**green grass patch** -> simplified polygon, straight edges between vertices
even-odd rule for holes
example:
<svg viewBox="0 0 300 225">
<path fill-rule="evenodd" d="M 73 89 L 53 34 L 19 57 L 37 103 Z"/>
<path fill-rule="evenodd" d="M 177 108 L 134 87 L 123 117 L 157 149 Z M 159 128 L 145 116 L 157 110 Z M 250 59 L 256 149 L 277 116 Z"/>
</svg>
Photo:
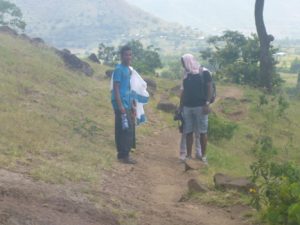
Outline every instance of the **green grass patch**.
<svg viewBox="0 0 300 225">
<path fill-rule="evenodd" d="M 113 129 L 114 117 L 110 102 L 109 80 L 104 78 L 107 67 L 91 63 L 95 71 L 95 75 L 91 78 L 77 72 L 66 69 L 61 59 L 56 55 L 52 49 L 44 47 L 36 47 L 27 42 L 4 34 L 0 34 L 0 118 L 1 127 L 0 134 L 0 159 L 1 167 L 19 172 L 26 172 L 36 179 L 54 183 L 62 183 L 69 180 L 74 182 L 85 181 L 95 182 L 99 180 L 102 169 L 111 165 L 115 154 L 113 135 Z"/>
<path fill-rule="evenodd" d="M 229 191 L 225 192 L 215 190 L 217 191 L 211 191 L 204 193 L 189 193 L 188 196 L 189 198 L 195 200 L 193 201 L 198 201 L 204 204 L 217 206 L 220 207 L 229 207 L 235 205 L 249 205 L 250 201 L 250 199 L 247 195 L 240 193 L 236 191 Z"/>
</svg>

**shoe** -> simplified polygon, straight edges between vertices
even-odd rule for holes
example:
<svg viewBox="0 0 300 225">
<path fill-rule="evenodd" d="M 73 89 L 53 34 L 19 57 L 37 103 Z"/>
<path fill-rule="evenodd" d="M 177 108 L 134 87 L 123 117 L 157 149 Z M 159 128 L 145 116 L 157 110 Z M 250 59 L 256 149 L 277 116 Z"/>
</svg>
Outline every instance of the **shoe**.
<svg viewBox="0 0 300 225">
<path fill-rule="evenodd" d="M 185 153 L 181 153 L 179 157 L 180 162 L 184 163 L 186 159 L 186 154 Z"/>
<path fill-rule="evenodd" d="M 137 161 L 128 157 L 129 158 L 119 159 L 120 164 L 121 163 L 128 164 L 137 164 Z"/>
<path fill-rule="evenodd" d="M 202 157 L 202 162 L 206 165 L 208 165 L 208 162 L 207 157 Z"/>
<path fill-rule="evenodd" d="M 186 156 L 186 160 L 192 160 L 192 156 Z"/>
<path fill-rule="evenodd" d="M 197 160 L 201 160 L 202 162 L 202 156 L 198 154 L 196 154 L 195 157 Z"/>
</svg>

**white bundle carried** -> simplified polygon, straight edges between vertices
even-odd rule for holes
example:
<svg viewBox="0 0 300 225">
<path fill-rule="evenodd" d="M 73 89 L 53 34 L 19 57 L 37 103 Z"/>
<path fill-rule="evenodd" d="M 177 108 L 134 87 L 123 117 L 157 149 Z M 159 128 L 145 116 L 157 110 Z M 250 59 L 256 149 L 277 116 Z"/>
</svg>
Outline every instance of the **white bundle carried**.
<svg viewBox="0 0 300 225">
<path fill-rule="evenodd" d="M 138 72 L 131 67 L 130 66 L 131 74 L 130 82 L 131 90 L 131 97 L 135 100 L 136 104 L 136 117 L 137 123 L 138 125 L 142 123 L 146 122 L 146 118 L 144 109 L 144 105 L 148 103 L 149 99 L 149 94 L 147 90 L 147 84 L 143 79 L 138 73 Z M 111 92 L 113 89 L 113 75 L 112 73 L 111 84 Z"/>
</svg>

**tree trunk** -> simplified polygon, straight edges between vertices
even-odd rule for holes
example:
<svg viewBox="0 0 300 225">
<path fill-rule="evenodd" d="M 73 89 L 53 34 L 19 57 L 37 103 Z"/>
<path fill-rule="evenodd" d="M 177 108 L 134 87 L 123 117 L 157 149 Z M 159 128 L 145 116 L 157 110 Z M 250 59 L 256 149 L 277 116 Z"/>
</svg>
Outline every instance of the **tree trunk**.
<svg viewBox="0 0 300 225">
<path fill-rule="evenodd" d="M 263 14 L 264 6 L 264 0 L 256 0 L 255 7 L 255 20 L 257 32 L 259 38 L 260 44 L 260 83 L 262 87 L 266 88 L 268 92 L 272 92 L 272 75 L 274 71 L 273 70 L 273 64 L 272 55 L 270 51 L 270 44 L 274 39 L 273 35 L 268 35 L 266 29 L 264 22 Z"/>
</svg>

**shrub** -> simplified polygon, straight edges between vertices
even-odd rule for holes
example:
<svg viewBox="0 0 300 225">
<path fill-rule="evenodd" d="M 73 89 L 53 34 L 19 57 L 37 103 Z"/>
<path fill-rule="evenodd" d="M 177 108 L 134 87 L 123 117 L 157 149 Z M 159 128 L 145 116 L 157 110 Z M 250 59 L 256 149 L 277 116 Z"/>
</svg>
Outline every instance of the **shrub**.
<svg viewBox="0 0 300 225">
<path fill-rule="evenodd" d="M 277 149 L 274 145 L 272 138 L 268 135 L 273 128 L 274 121 L 285 119 L 284 116 L 284 112 L 288 107 L 288 103 L 282 95 L 273 97 L 264 95 L 260 97 L 258 108 L 265 117 L 265 121 L 261 126 L 260 133 L 253 148 L 254 156 L 258 159 L 250 166 L 252 173 L 252 178 L 258 188 L 254 189 L 251 189 L 252 197 L 252 204 L 262 215 L 262 219 L 266 222 L 272 225 L 300 225 L 300 168 L 290 162 L 277 162 L 272 160 L 277 153 Z M 293 139 L 291 133 L 287 146 L 292 146 L 291 143 Z"/>
<path fill-rule="evenodd" d="M 210 119 L 208 132 L 210 141 L 214 142 L 218 142 L 222 140 L 223 139 L 230 140 L 233 136 L 235 131 L 238 127 L 238 125 L 237 124 L 226 120 L 220 117 L 219 117 L 215 114 L 211 114 Z"/>
<path fill-rule="evenodd" d="M 296 58 L 292 61 L 290 69 L 290 72 L 295 73 L 299 73 L 300 71 L 300 59 Z"/>
</svg>

